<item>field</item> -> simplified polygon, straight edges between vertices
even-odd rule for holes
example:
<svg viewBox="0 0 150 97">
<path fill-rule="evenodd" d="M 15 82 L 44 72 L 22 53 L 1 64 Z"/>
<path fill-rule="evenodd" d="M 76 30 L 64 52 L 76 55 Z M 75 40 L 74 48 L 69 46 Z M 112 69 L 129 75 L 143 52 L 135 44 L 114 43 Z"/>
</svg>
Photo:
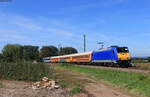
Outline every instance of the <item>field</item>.
<svg viewBox="0 0 150 97">
<path fill-rule="evenodd" d="M 150 97 L 150 76 L 142 74 L 142 73 L 127 72 L 119 71 L 109 70 L 105 70 L 93 68 L 89 68 L 77 66 L 67 65 L 62 65 L 58 67 L 73 71 L 83 73 L 91 77 L 93 77 L 99 80 L 102 80 L 112 84 L 113 85 L 114 85 L 121 88 L 121 89 L 129 91 L 132 95 L 133 94 L 144 97 Z"/>
<path fill-rule="evenodd" d="M 60 66 L 54 66 L 54 71 L 56 75 L 54 75 L 55 79 L 62 81 L 64 81 L 60 84 L 63 86 L 65 86 L 65 88 L 68 88 L 69 92 L 69 94 L 74 95 L 74 94 L 79 96 L 76 97 L 116 97 L 117 94 L 120 97 L 134 97 L 134 95 L 120 91 L 120 89 L 117 89 L 112 86 L 98 80 L 81 72 L 77 72 L 73 70 L 66 68 L 65 67 L 67 66 L 62 66 L 58 65 Z M 79 94 L 83 96 L 81 96 L 77 95 Z"/>
<path fill-rule="evenodd" d="M 14 91 L 14 94 L 11 94 L 12 97 L 16 97 L 14 95 L 20 96 L 24 96 L 26 95 L 29 97 L 35 96 L 40 97 L 47 97 L 50 95 L 54 97 L 60 97 L 58 96 L 67 97 L 116 97 L 117 95 L 120 97 L 150 97 L 150 76 L 141 72 L 131 72 L 115 70 L 108 69 L 108 67 L 103 68 L 99 68 L 95 66 L 95 68 L 88 67 L 75 65 L 67 64 L 59 64 L 55 65 L 55 64 L 33 63 L 28 62 L 22 63 L 18 62 L 20 63 L 1 63 L 0 66 L 1 69 L 0 74 L 1 79 L 0 82 L 0 92 L 5 93 L 0 95 L 9 95 L 10 91 Z M 33 81 L 38 81 L 45 76 L 56 81 L 61 87 L 60 89 L 51 91 L 47 91 L 46 89 L 42 90 L 35 90 L 31 89 L 31 85 Z M 42 95 L 38 95 L 39 92 Z M 54 94 L 58 94 L 57 96 Z"/>
<path fill-rule="evenodd" d="M 136 67 L 141 69 L 145 69 L 150 70 L 150 63 L 132 63 L 135 64 Z"/>
</svg>

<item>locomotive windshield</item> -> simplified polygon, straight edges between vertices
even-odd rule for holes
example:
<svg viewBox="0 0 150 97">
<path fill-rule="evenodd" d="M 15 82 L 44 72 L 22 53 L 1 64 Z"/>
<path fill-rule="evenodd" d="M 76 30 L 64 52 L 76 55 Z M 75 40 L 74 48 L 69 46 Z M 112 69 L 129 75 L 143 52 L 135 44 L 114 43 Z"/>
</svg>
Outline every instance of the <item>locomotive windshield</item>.
<svg viewBox="0 0 150 97">
<path fill-rule="evenodd" d="M 118 47 L 117 49 L 118 53 L 124 53 L 129 52 L 129 51 L 127 47 Z"/>
</svg>

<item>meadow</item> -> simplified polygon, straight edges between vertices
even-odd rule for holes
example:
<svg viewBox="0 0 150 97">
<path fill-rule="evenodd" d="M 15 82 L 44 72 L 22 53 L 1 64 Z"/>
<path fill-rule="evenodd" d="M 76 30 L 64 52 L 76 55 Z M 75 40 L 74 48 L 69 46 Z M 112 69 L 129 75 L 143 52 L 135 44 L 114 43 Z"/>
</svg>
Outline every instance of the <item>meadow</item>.
<svg viewBox="0 0 150 97">
<path fill-rule="evenodd" d="M 120 88 L 124 90 L 126 90 L 133 94 L 143 97 L 150 97 L 150 76 L 142 74 L 142 73 L 127 72 L 111 70 L 107 70 L 94 68 L 83 67 L 70 65 L 60 65 L 59 68 L 61 68 L 69 70 L 76 72 L 84 73 L 85 74 L 92 77 L 96 78 L 97 80 L 101 80 L 111 84 Z"/>
<path fill-rule="evenodd" d="M 150 70 L 150 63 L 134 63 L 136 68 L 143 69 L 145 69 Z"/>
</svg>

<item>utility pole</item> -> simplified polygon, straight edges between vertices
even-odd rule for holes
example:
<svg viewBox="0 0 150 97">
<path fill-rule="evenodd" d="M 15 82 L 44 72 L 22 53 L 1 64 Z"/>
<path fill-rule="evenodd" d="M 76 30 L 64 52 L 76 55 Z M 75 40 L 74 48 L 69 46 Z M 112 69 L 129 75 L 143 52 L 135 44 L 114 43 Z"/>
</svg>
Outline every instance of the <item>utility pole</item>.
<svg viewBox="0 0 150 97">
<path fill-rule="evenodd" d="M 60 55 L 61 48 L 61 44 L 58 44 L 58 55 Z"/>
<path fill-rule="evenodd" d="M 101 48 L 102 50 L 104 46 L 104 42 L 99 42 L 96 44 L 101 44 Z"/>
<path fill-rule="evenodd" d="M 85 34 L 83 35 L 84 39 L 84 52 L 86 52 L 86 35 Z"/>
</svg>

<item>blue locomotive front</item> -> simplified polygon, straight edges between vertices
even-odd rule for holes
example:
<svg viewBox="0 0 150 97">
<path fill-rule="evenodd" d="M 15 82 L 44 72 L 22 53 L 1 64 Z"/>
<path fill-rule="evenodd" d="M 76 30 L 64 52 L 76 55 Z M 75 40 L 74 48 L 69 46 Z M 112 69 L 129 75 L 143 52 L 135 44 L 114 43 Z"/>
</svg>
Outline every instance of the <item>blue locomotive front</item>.
<svg viewBox="0 0 150 97">
<path fill-rule="evenodd" d="M 115 47 L 111 47 L 103 49 L 102 49 L 95 51 L 93 51 L 92 56 L 92 62 L 104 63 L 106 63 L 104 64 L 109 63 L 108 65 L 116 65 L 123 66 L 127 67 L 131 65 L 131 56 L 127 47 L 123 47 L 113 46 Z"/>
</svg>

